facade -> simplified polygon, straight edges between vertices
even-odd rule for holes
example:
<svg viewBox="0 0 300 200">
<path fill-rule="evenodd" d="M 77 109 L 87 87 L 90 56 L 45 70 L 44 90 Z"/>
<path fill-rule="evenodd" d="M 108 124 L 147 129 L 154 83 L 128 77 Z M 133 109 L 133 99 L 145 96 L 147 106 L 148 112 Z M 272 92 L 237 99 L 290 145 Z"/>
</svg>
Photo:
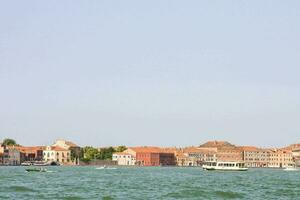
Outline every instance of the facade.
<svg viewBox="0 0 300 200">
<path fill-rule="evenodd" d="M 228 142 L 224 141 L 209 141 L 199 146 L 200 149 L 216 150 L 217 152 L 217 160 L 220 161 L 226 161 L 241 162 L 244 160 L 243 155 L 243 149 L 240 148 Z"/>
<path fill-rule="evenodd" d="M 192 147 L 187 147 L 189 148 L 178 149 L 176 153 L 176 157 L 177 165 L 180 166 L 201 166 L 206 162 L 216 162 L 217 158 L 217 152 L 215 149 L 211 149 Z"/>
<path fill-rule="evenodd" d="M 21 163 L 21 155 L 20 151 L 13 146 L 11 147 L 7 147 L 4 149 L 3 158 L 3 165 L 20 165 Z"/>
<path fill-rule="evenodd" d="M 293 149 L 292 152 L 293 158 L 295 162 L 295 165 L 298 167 L 300 167 L 300 148 L 298 149 Z"/>
<path fill-rule="evenodd" d="M 71 154 L 71 159 L 73 159 L 72 163 L 77 164 L 79 163 L 79 161 L 81 150 L 80 146 L 79 146 L 72 142 L 61 139 L 57 140 L 52 146 L 56 147 L 60 147 L 65 149 L 70 150 L 72 155 Z"/>
<path fill-rule="evenodd" d="M 127 165 L 127 166 L 131 165 L 135 165 L 136 163 L 136 161 L 135 156 L 134 156 L 131 154 L 123 152 L 117 152 L 112 155 L 112 159 L 113 161 L 117 161 L 117 164 L 120 165 Z"/>
<path fill-rule="evenodd" d="M 24 162 L 42 161 L 43 159 L 43 152 L 46 147 L 41 146 L 33 147 L 28 147 L 18 146 L 20 147 L 16 147 L 20 152 L 21 159 L 21 163 Z"/>
<path fill-rule="evenodd" d="M 295 165 L 298 167 L 300 167 L 300 143 L 296 144 L 289 145 L 288 147 L 283 148 L 283 150 L 287 150 L 292 151 L 293 158 L 295 162 Z"/>
<path fill-rule="evenodd" d="M 57 146 L 47 146 L 43 153 L 43 160 L 47 162 L 56 162 L 60 164 L 67 165 L 68 165 L 72 164 L 71 159 L 71 151 L 67 149 L 62 148 Z"/>
<path fill-rule="evenodd" d="M 240 148 L 236 147 L 221 147 L 217 149 L 217 160 L 220 161 L 225 161 L 240 162 L 244 161 L 243 152 L 244 151 Z"/>
<path fill-rule="evenodd" d="M 245 166 L 249 168 L 256 168 L 263 167 L 267 167 L 269 166 L 270 156 L 270 150 L 268 149 L 262 149 L 254 147 L 241 147 L 244 151 L 244 158 Z"/>
<path fill-rule="evenodd" d="M 295 164 L 292 151 L 290 150 L 275 149 L 271 149 L 270 152 L 270 156 L 269 163 L 268 167 L 275 168 L 284 168 L 294 166 Z"/>
<path fill-rule="evenodd" d="M 167 149 L 156 147 L 131 147 L 123 152 L 128 153 L 132 155 L 136 158 L 136 165 L 143 166 L 161 166 L 176 165 L 175 155 L 173 151 L 173 149 Z"/>
</svg>

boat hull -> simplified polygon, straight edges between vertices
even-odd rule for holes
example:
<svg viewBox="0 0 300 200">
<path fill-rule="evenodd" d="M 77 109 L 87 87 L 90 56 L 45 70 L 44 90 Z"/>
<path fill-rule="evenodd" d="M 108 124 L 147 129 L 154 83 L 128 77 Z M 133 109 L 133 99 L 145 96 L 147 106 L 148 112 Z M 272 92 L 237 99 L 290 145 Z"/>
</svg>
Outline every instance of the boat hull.
<svg viewBox="0 0 300 200">
<path fill-rule="evenodd" d="M 247 168 L 229 168 L 231 169 L 227 168 L 209 168 L 203 167 L 204 170 L 211 171 L 246 171 L 249 169 Z"/>
<path fill-rule="evenodd" d="M 47 170 L 45 169 L 24 169 L 28 172 L 47 172 Z"/>
</svg>

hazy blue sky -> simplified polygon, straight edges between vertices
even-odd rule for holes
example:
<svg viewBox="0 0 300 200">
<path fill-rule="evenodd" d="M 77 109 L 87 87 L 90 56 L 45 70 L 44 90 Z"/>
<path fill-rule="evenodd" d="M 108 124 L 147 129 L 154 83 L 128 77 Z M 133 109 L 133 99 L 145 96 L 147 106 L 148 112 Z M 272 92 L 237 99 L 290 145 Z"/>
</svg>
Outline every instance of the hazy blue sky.
<svg viewBox="0 0 300 200">
<path fill-rule="evenodd" d="M 0 139 L 11 137 L 25 145 L 51 144 L 57 138 L 69 139 L 81 145 L 105 146 L 110 145 L 154 145 L 173 146 L 196 145 L 207 140 L 227 140 L 236 144 L 266 146 L 282 146 L 300 141 L 300 1 L 260 1 L 216 1 L 212 0 L 204 1 L 95 1 L 14 1 L 10 0 L 1 2 L 0 11 Z"/>
</svg>

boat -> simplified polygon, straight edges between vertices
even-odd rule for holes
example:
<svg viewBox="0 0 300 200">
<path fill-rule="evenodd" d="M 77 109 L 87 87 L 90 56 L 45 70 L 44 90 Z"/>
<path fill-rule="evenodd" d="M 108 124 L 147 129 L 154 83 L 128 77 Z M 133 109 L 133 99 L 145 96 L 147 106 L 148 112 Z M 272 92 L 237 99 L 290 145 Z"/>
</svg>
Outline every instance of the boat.
<svg viewBox="0 0 300 200">
<path fill-rule="evenodd" d="M 31 166 L 33 164 L 30 162 L 25 162 L 21 163 L 21 166 Z"/>
<path fill-rule="evenodd" d="M 300 170 L 300 168 L 298 168 L 295 166 L 289 166 L 285 168 L 282 170 L 287 171 L 296 171 Z"/>
<path fill-rule="evenodd" d="M 247 168 L 246 168 L 244 163 L 242 162 L 232 162 L 222 161 L 219 161 L 215 162 L 208 162 L 204 164 L 203 164 L 202 168 L 205 170 L 212 170 L 229 171 L 246 171 L 249 169 Z"/>
<path fill-rule="evenodd" d="M 49 164 L 49 163 L 41 161 L 37 161 L 32 164 L 35 166 L 48 166 Z"/>
<path fill-rule="evenodd" d="M 25 169 L 27 172 L 47 172 L 47 170 L 43 168 L 29 168 Z"/>
</svg>

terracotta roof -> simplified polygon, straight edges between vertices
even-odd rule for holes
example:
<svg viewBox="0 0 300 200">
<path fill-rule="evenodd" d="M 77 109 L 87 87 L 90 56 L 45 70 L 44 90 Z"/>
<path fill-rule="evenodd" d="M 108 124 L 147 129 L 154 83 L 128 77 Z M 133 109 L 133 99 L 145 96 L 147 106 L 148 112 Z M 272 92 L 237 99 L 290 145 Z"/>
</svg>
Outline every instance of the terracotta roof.
<svg viewBox="0 0 300 200">
<path fill-rule="evenodd" d="M 47 148 L 44 146 L 36 146 L 30 147 L 18 146 L 20 147 L 15 147 L 15 148 L 24 153 L 36 153 L 36 151 L 40 150 L 44 150 Z"/>
<path fill-rule="evenodd" d="M 216 149 L 205 148 L 191 147 L 186 147 L 188 148 L 184 148 L 183 151 L 185 153 L 216 153 Z"/>
<path fill-rule="evenodd" d="M 236 146 L 226 141 L 209 141 L 199 146 L 200 147 L 209 147 L 214 148 L 212 147 L 217 147 L 217 148 L 226 146 L 227 147 L 232 147 Z"/>
<path fill-rule="evenodd" d="M 253 146 L 240 146 L 237 148 L 239 148 L 245 151 L 255 151 L 259 150 L 257 147 Z"/>
<path fill-rule="evenodd" d="M 68 151 L 70 150 L 57 146 L 51 146 L 51 150 L 56 151 Z"/>
<path fill-rule="evenodd" d="M 175 152 L 173 148 L 166 148 L 154 147 L 148 146 L 145 146 L 141 147 L 131 147 L 127 148 L 130 149 L 136 152 L 137 153 L 173 153 Z"/>
<path fill-rule="evenodd" d="M 281 149 L 291 150 L 300 149 L 300 143 L 296 144 L 292 144 L 286 147 L 285 147 Z"/>
</svg>

